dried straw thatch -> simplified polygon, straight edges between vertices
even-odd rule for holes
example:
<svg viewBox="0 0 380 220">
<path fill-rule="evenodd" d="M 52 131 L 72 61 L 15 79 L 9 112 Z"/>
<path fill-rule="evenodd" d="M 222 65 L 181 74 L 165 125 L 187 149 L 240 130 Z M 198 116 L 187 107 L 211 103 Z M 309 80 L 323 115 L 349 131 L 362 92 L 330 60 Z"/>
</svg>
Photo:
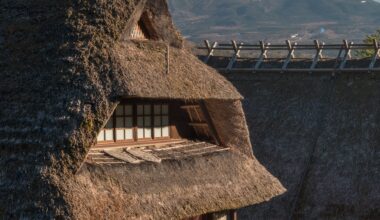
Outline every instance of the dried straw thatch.
<svg viewBox="0 0 380 220">
<path fill-rule="evenodd" d="M 240 212 L 242 219 L 267 219 L 271 220 L 284 219 L 380 219 L 380 190 L 379 186 L 380 172 L 379 130 L 380 116 L 380 86 L 378 74 L 363 72 L 341 73 L 337 71 L 334 78 L 331 73 L 301 73 L 293 72 L 283 73 L 273 72 L 252 74 L 237 72 L 229 75 L 229 79 L 244 96 L 243 106 L 245 111 L 253 145 L 255 155 L 260 162 L 283 183 L 287 190 L 284 194 L 268 202 L 248 207 Z M 352 67 L 368 66 L 368 59 L 347 62 Z M 293 63 L 299 67 L 309 66 L 308 62 L 301 61 Z M 324 62 L 320 64 L 328 66 L 331 62 Z M 281 62 L 273 63 L 281 67 Z"/>
<path fill-rule="evenodd" d="M 211 69 L 204 66 L 182 47 L 182 39 L 173 26 L 165 0 L 151 1 L 138 0 L 86 1 L 2 0 L 0 4 L 0 164 L 0 216 L 6 219 L 22 218 L 39 219 L 64 218 L 91 219 L 95 215 L 105 218 L 118 217 L 123 218 L 186 217 L 207 212 L 240 207 L 268 200 L 284 191 L 280 183 L 265 170 L 253 157 L 248 132 L 240 102 L 241 96 L 229 82 Z M 110 167 L 83 164 L 89 150 L 94 144 L 98 132 L 122 97 L 194 99 L 205 99 L 212 118 L 224 141 L 231 148 L 230 152 L 178 161 L 165 162 L 160 165 L 147 164 L 135 167 L 130 165 Z M 125 36 L 143 13 L 152 21 L 150 25 L 156 30 L 155 35 L 156 43 L 139 43 L 128 41 Z M 169 62 L 165 62 L 168 50 L 165 45 L 169 45 Z"/>
</svg>

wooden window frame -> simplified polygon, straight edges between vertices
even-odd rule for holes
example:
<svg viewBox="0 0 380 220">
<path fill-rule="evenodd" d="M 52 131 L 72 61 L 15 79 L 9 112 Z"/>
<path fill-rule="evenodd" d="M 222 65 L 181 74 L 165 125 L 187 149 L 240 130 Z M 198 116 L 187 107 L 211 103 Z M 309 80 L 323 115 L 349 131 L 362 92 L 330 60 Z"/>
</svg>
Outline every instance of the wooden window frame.
<svg viewBox="0 0 380 220">
<path fill-rule="evenodd" d="M 113 141 L 97 141 L 97 146 L 105 146 L 109 145 L 113 146 L 124 145 L 128 145 L 144 143 L 151 143 L 165 141 L 169 141 L 172 139 L 171 124 L 171 120 L 170 101 L 159 101 L 153 100 L 155 101 L 141 100 L 136 100 L 132 101 L 124 101 L 120 102 L 118 106 L 123 105 L 123 116 L 116 115 L 116 108 L 109 120 L 113 121 Z M 125 114 L 125 106 L 130 105 L 132 106 L 132 125 L 133 123 L 132 129 L 133 139 L 125 140 L 117 140 L 117 132 L 116 117 L 123 117 L 125 127 L 125 123 L 126 117 L 130 116 Z M 139 116 L 143 117 L 144 124 L 145 122 L 145 116 L 149 116 L 151 120 L 150 122 L 151 136 L 150 138 L 138 138 L 138 118 Z M 168 116 L 168 137 L 155 137 L 154 124 L 155 116 L 161 116 L 161 136 L 162 132 L 163 116 Z M 154 105 L 160 105 L 161 110 L 159 115 L 156 115 L 154 111 Z M 143 115 L 138 115 L 137 109 L 139 105 L 143 106 Z M 144 109 L 146 105 L 150 105 L 150 114 L 145 115 Z M 168 114 L 162 114 L 163 105 L 168 105 Z M 101 131 L 105 131 L 104 127 Z M 143 128 L 145 133 L 144 126 Z"/>
</svg>

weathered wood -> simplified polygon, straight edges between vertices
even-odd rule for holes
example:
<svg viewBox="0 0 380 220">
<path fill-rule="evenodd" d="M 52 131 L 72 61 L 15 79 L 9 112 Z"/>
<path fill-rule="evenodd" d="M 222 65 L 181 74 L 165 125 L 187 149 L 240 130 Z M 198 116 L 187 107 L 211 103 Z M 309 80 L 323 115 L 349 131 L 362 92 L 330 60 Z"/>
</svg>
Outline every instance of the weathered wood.
<svg viewBox="0 0 380 220">
<path fill-rule="evenodd" d="M 315 69 L 318 63 L 319 59 L 322 59 L 323 58 L 322 51 L 324 45 L 325 45 L 324 43 L 320 44 L 318 40 L 316 40 L 314 41 L 316 52 L 316 53 L 313 59 L 312 66 L 311 64 L 310 71 L 311 71 Z"/>
<path fill-rule="evenodd" d="M 336 71 L 341 72 L 367 71 L 370 72 L 379 72 L 380 69 L 375 67 L 380 57 L 380 50 L 377 41 L 371 44 L 355 44 L 346 40 L 344 40 L 342 44 L 329 44 L 321 43 L 317 40 L 312 44 L 303 44 L 291 43 L 288 39 L 284 45 L 265 43 L 261 40 L 259 44 L 248 44 L 238 43 L 235 41 L 231 41 L 231 43 L 220 43 L 218 48 L 213 48 L 207 40 L 206 43 L 206 47 L 202 47 L 202 49 L 206 49 L 210 52 L 213 50 L 235 51 L 226 68 L 219 68 L 217 69 L 226 73 L 243 71 L 244 72 L 280 72 L 282 73 L 291 71 L 292 72 L 331 72 L 334 76 Z M 372 58 L 368 68 L 351 68 L 347 69 L 345 68 L 348 60 L 352 58 L 351 54 L 353 50 L 365 50 L 368 49 L 375 50 L 375 54 Z M 289 64 L 295 57 L 295 52 L 298 50 L 314 50 L 315 54 L 310 61 L 312 62 L 310 66 L 303 69 L 299 68 L 292 69 L 288 69 Z M 271 51 L 284 51 L 284 49 L 288 51 L 281 68 L 262 68 L 262 64 L 266 59 L 270 59 L 267 54 Z M 247 57 L 247 59 L 252 59 L 253 64 L 248 68 L 235 68 L 234 66 L 240 56 L 240 51 L 260 51 L 260 56 L 256 59 L 253 57 Z M 327 50 L 332 50 L 339 51 L 335 59 L 335 62 L 332 68 L 317 68 L 318 64 L 324 57 L 322 53 Z"/>
<path fill-rule="evenodd" d="M 371 63 L 369 65 L 369 72 L 371 72 L 375 69 L 374 68 L 377 61 L 380 56 L 380 48 L 378 43 L 376 39 L 373 40 L 374 53 L 373 58 L 372 56 Z"/>
<path fill-rule="evenodd" d="M 143 162 L 143 160 L 138 159 L 127 153 L 122 150 L 124 149 L 119 149 L 115 150 L 104 150 L 105 154 L 106 154 L 112 157 L 129 163 L 134 164 L 138 164 Z"/>
<path fill-rule="evenodd" d="M 141 158 L 143 160 L 156 163 L 161 163 L 162 160 L 151 153 L 150 152 L 146 152 L 141 149 L 137 148 L 133 148 L 129 149 L 125 149 L 126 152 L 138 158 Z"/>
<path fill-rule="evenodd" d="M 222 142 L 220 137 L 215 126 L 209 113 L 206 105 L 203 100 L 202 102 L 201 100 L 200 105 L 201 109 L 205 118 L 206 122 L 208 125 L 209 132 L 211 133 L 211 137 L 213 138 L 215 143 L 218 145 L 222 145 Z"/>
<path fill-rule="evenodd" d="M 295 42 L 293 46 L 289 39 L 288 41 L 287 39 L 286 43 L 288 51 L 289 51 L 286 59 L 282 67 L 282 71 L 285 71 L 287 68 L 292 58 L 295 58 L 294 54 L 295 48 L 294 50 L 294 45 L 298 45 Z"/>
<path fill-rule="evenodd" d="M 189 123 L 188 122 L 189 126 L 198 127 L 208 127 L 208 124 L 206 123 L 202 123 L 200 122 L 196 123 L 192 122 L 194 123 Z"/>
<path fill-rule="evenodd" d="M 254 67 L 254 71 L 255 73 L 259 69 L 261 65 L 265 58 L 266 60 L 267 56 L 268 48 L 270 45 L 270 43 L 266 44 L 265 45 L 264 41 L 260 41 L 260 45 L 261 53 L 259 58 L 257 62 Z"/>
<path fill-rule="evenodd" d="M 209 41 L 207 40 L 204 41 L 204 42 L 208 51 L 208 53 L 204 61 L 207 64 L 210 59 L 214 54 L 214 52 L 218 45 L 218 42 L 215 42 L 211 45 Z"/>
<path fill-rule="evenodd" d="M 237 41 L 232 41 L 232 44 L 234 52 L 235 52 L 230 61 L 227 67 L 227 70 L 231 70 L 238 57 L 240 57 L 240 52 L 242 48 L 244 43 L 239 43 L 239 45 L 235 42 Z"/>
<path fill-rule="evenodd" d="M 344 53 L 345 51 L 344 56 L 342 62 L 340 64 L 339 68 L 340 70 L 344 69 L 348 59 L 351 59 L 351 48 L 353 44 L 353 42 L 348 43 L 348 41 L 346 40 L 343 41 L 344 45 L 343 43 L 344 49 Z"/>
</svg>

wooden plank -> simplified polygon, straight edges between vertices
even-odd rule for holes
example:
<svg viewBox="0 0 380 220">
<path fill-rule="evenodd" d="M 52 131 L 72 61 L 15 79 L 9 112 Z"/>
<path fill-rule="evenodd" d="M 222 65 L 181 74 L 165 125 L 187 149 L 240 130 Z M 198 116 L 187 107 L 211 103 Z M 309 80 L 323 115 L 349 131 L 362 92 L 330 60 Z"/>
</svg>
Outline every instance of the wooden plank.
<svg viewBox="0 0 380 220">
<path fill-rule="evenodd" d="M 161 163 L 162 160 L 151 153 L 149 152 L 144 151 L 138 148 L 133 148 L 129 149 L 125 149 L 126 152 L 136 157 L 146 161 L 158 163 Z"/>
<path fill-rule="evenodd" d="M 95 162 L 96 164 L 100 164 L 104 165 L 109 164 L 109 165 L 118 164 L 126 164 L 126 162 Z"/>
<path fill-rule="evenodd" d="M 188 109 L 195 108 L 199 108 L 199 105 L 184 105 L 180 107 L 183 109 Z"/>
<path fill-rule="evenodd" d="M 182 145 L 177 145 L 168 147 L 160 148 L 155 149 L 155 151 L 163 151 L 176 149 L 185 148 L 191 146 L 201 145 L 207 143 L 205 142 L 193 142 L 195 143 L 191 143 Z"/>
<path fill-rule="evenodd" d="M 114 150 L 104 150 L 105 154 L 106 154 L 117 159 L 133 164 L 139 164 L 143 162 L 144 161 L 137 158 L 136 158 L 129 154 L 125 152 L 121 149 L 118 149 Z"/>
<path fill-rule="evenodd" d="M 208 124 L 206 123 L 198 122 L 194 122 L 192 123 L 188 123 L 189 126 L 198 127 L 208 127 Z"/>
</svg>

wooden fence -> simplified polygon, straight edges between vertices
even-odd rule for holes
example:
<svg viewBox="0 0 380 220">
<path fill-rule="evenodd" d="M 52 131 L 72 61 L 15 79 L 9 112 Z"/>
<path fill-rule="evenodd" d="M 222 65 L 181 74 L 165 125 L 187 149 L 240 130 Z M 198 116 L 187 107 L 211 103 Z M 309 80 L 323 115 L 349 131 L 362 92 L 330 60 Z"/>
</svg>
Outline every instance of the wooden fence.
<svg viewBox="0 0 380 220">
<path fill-rule="evenodd" d="M 257 44 L 246 44 L 242 42 L 231 41 L 231 43 L 224 43 L 212 42 L 205 40 L 205 45 L 197 48 L 206 51 L 206 55 L 202 58 L 206 64 L 212 65 L 212 58 L 220 57 L 229 58 L 227 66 L 217 68 L 220 70 L 227 72 L 308 72 L 329 72 L 333 73 L 338 72 L 364 72 L 380 72 L 380 67 L 378 67 L 377 62 L 380 61 L 380 45 L 375 39 L 372 44 L 355 44 L 346 40 L 341 44 L 324 44 L 315 39 L 314 44 L 298 44 L 287 40 L 285 44 L 272 44 L 261 41 Z M 373 56 L 365 59 L 360 60 L 368 62 L 364 67 L 357 67 L 353 66 L 347 67 L 347 62 L 353 60 L 352 55 L 352 51 L 363 51 L 366 50 L 373 51 Z M 281 67 L 273 68 L 263 64 L 274 59 L 270 57 L 270 51 L 282 51 L 288 55 L 276 60 L 281 63 Z M 298 60 L 311 63 L 306 67 L 300 67 L 290 68 L 289 64 Z M 295 52 L 303 53 L 307 51 L 313 55 L 308 58 L 296 59 Z M 254 57 L 242 57 L 241 54 L 244 50 L 253 52 L 257 51 L 258 56 Z M 250 67 L 236 67 L 239 60 L 244 60 L 250 62 Z M 338 56 L 330 58 L 324 57 L 324 53 L 328 51 L 336 51 Z M 327 61 L 334 64 L 329 67 L 325 68 L 318 66 L 322 61 Z M 233 54 L 226 57 L 226 55 L 218 56 L 214 55 L 218 51 L 225 51 Z"/>
</svg>

